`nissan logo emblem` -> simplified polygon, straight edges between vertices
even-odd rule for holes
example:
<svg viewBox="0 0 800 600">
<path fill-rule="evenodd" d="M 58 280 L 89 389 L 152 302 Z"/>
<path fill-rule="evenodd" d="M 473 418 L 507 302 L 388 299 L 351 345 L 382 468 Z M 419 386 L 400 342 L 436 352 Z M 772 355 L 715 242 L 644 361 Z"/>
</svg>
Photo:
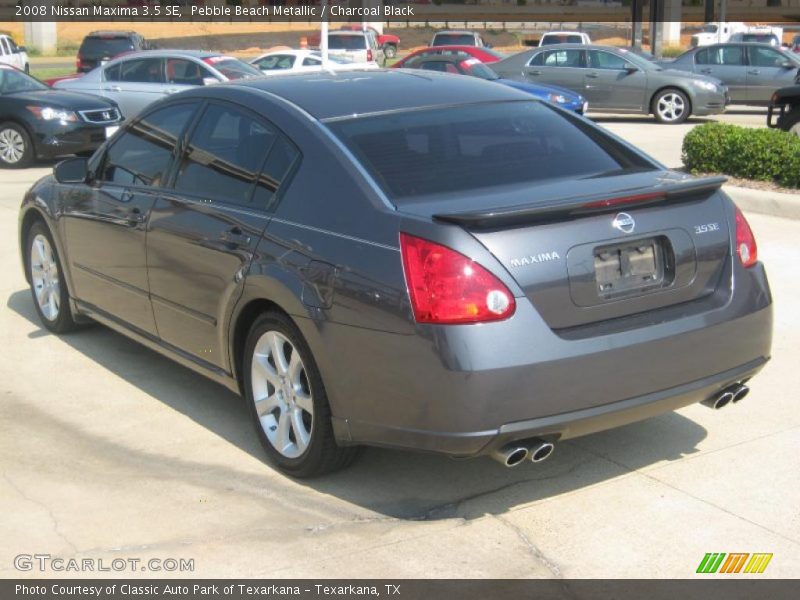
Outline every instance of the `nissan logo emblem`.
<svg viewBox="0 0 800 600">
<path fill-rule="evenodd" d="M 632 233 L 635 227 L 635 221 L 633 217 L 627 213 L 622 212 L 617 214 L 612 222 L 612 226 L 622 232 L 627 234 Z"/>
</svg>

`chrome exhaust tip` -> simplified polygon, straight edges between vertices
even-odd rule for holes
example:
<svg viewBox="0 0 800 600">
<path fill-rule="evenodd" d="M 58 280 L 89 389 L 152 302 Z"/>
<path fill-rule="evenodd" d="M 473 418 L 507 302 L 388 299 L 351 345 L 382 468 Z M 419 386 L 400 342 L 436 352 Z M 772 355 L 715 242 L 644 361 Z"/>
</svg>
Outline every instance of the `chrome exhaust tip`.
<svg viewBox="0 0 800 600">
<path fill-rule="evenodd" d="M 729 388 L 714 396 L 700 402 L 702 404 L 716 410 L 718 410 L 726 406 L 734 400 L 734 392 Z"/>
<path fill-rule="evenodd" d="M 554 444 L 549 442 L 541 441 L 541 440 L 533 443 L 530 449 L 530 459 L 532 463 L 539 463 L 544 461 L 551 456 L 554 449 Z"/>
<path fill-rule="evenodd" d="M 529 450 L 524 446 L 516 444 L 511 444 L 491 453 L 491 457 L 505 466 L 505 467 L 510 468 L 517 466 L 523 462 L 528 456 Z"/>
<path fill-rule="evenodd" d="M 737 403 L 745 398 L 749 393 L 750 389 L 747 385 L 741 384 L 733 393 L 733 397 L 732 402 Z"/>
</svg>

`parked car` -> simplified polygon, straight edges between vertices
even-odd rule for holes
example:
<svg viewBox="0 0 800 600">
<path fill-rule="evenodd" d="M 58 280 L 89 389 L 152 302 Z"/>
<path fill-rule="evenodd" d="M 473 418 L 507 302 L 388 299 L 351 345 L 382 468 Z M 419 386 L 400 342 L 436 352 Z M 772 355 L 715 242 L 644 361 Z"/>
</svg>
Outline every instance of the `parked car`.
<svg viewBox="0 0 800 600">
<path fill-rule="evenodd" d="M 745 398 L 752 378 L 769 359 L 772 327 L 771 293 L 748 222 L 720 188 L 724 178 L 698 178 L 674 172 L 584 118 L 536 100 L 518 90 L 474 78 L 378 69 L 370 71 L 252 79 L 232 85 L 198 87 L 150 106 L 89 159 L 65 160 L 24 195 L 19 218 L 20 249 L 34 306 L 44 328 L 60 334 L 91 318 L 242 394 L 269 460 L 294 477 L 320 475 L 351 463 L 360 444 L 433 451 L 456 457 L 491 455 L 506 466 L 546 459 L 559 441 L 647 418 L 697 402 L 718 408 Z"/>
<path fill-rule="evenodd" d="M 766 105 L 776 89 L 791 84 L 797 75 L 800 67 L 800 57 L 790 52 L 764 44 L 726 43 L 691 49 L 672 61 L 659 63 L 662 67 L 711 76 L 721 81 L 728 87 L 732 103 Z"/>
<path fill-rule="evenodd" d="M 293 72 L 313 72 L 322 70 L 322 56 L 319 52 L 310 50 L 293 50 L 289 49 L 265 53 L 249 62 L 250 64 L 261 70 L 265 75 L 272 75 Z M 351 61 L 348 57 L 339 55 L 329 55 L 329 62 L 327 66 L 328 70 L 338 70 L 372 68 L 377 68 L 377 64 L 373 62 L 358 63 Z"/>
<path fill-rule="evenodd" d="M 442 46 L 462 46 L 491 47 L 483 39 L 480 34 L 473 31 L 465 30 L 444 30 L 435 33 L 430 44 L 431 47 Z"/>
<path fill-rule="evenodd" d="M 799 136 L 800 136 L 800 76 L 796 85 L 786 87 L 775 91 L 772 97 L 768 108 L 767 125 L 770 127 L 776 127 Z"/>
<path fill-rule="evenodd" d="M 525 51 L 493 64 L 492 69 L 504 78 L 558 86 L 569 89 L 584 96 L 594 110 L 606 112 L 653 114 L 660 123 L 683 123 L 690 115 L 704 115 L 721 113 L 725 110 L 727 90 L 719 81 L 709 77 L 665 69 L 627 50 L 612 47 L 593 45 L 563 44 L 556 47 L 543 47 Z"/>
<path fill-rule="evenodd" d="M 420 57 L 405 64 L 405 68 L 432 71 L 477 77 L 503 85 L 509 86 L 566 109 L 582 115 L 588 109 L 588 104 L 582 96 L 567 89 L 524 82 L 520 82 L 501 78 L 488 66 L 474 58 L 466 58 L 455 56 L 431 56 L 429 57 Z"/>
<path fill-rule="evenodd" d="M 390 59 L 396 57 L 400 42 L 400 38 L 394 34 L 380 33 L 373 27 L 367 25 L 367 29 L 371 31 L 375 37 L 378 45 L 383 51 L 385 58 Z M 341 26 L 341 30 L 362 31 L 362 26 L 359 24 L 350 24 Z"/>
<path fill-rule="evenodd" d="M 78 50 L 76 65 L 77 73 L 86 73 L 103 64 L 121 54 L 131 52 L 151 49 L 154 47 L 140 34 L 133 31 L 94 31 L 85 36 Z"/>
<path fill-rule="evenodd" d="M 10 35 L 0 34 L 0 63 L 11 65 L 29 74 L 30 69 L 29 60 L 25 46 L 18 46 Z"/>
<path fill-rule="evenodd" d="M 52 84 L 54 88 L 90 93 L 110 99 L 117 103 L 125 118 L 130 119 L 151 103 L 168 95 L 197 86 L 209 85 L 230 80 L 263 76 L 260 70 L 236 58 L 212 52 L 173 50 L 153 50 L 126 54 L 78 78 L 60 80 Z"/>
<path fill-rule="evenodd" d="M 796 35 L 795 35 L 789 45 L 789 50 L 790 50 L 796 53 L 800 53 L 800 34 Z"/>
<path fill-rule="evenodd" d="M 121 120 L 119 112 L 113 102 L 83 94 L 53 90 L 33 77 L 10 65 L 0 64 L 0 165 L 7 168 L 23 168 L 29 166 L 35 158 L 50 158 L 72 154 L 92 152 L 104 142 L 109 135 L 113 134 Z"/>
<path fill-rule="evenodd" d="M 551 45 L 568 43 L 575 44 L 582 44 L 587 45 L 592 43 L 589 35 L 585 33 L 572 31 L 558 31 L 544 33 L 539 41 L 539 46 Z"/>
<path fill-rule="evenodd" d="M 424 48 L 416 51 L 409 54 L 392 65 L 392 67 L 399 68 L 403 68 L 409 61 L 414 60 L 420 57 L 443 56 L 456 56 L 464 58 L 474 58 L 486 64 L 490 64 L 506 58 L 506 55 L 487 47 L 469 46 L 439 46 Z"/>
<path fill-rule="evenodd" d="M 779 47 L 782 45 L 780 36 L 770 31 L 766 31 L 764 32 L 742 32 L 734 34 L 730 37 L 729 42 L 736 43 L 757 43 L 766 44 L 775 47 Z"/>
<path fill-rule="evenodd" d="M 691 36 L 690 46 L 694 47 L 706 46 L 712 44 L 728 42 L 731 36 L 740 32 L 746 31 L 748 28 L 743 22 L 715 22 L 711 23 L 706 23 L 702 26 L 701 31 Z"/>
<path fill-rule="evenodd" d="M 369 30 L 365 31 L 356 31 L 338 30 L 329 32 L 328 37 L 328 46 L 329 56 L 343 56 L 354 62 L 362 63 L 369 62 L 374 62 L 382 66 L 385 62 L 384 52 L 379 46 L 373 32 Z"/>
</svg>

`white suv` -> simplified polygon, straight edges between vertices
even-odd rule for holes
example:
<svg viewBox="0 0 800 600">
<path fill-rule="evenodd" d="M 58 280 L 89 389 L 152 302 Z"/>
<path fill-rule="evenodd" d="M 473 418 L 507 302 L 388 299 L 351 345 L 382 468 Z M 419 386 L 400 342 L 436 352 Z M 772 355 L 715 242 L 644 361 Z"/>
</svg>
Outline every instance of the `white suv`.
<svg viewBox="0 0 800 600">
<path fill-rule="evenodd" d="M 330 55 L 345 56 L 357 63 L 370 63 L 374 62 L 382 66 L 385 62 L 384 52 L 379 46 L 373 32 L 369 30 L 365 31 L 353 31 L 342 30 L 328 33 L 328 50 Z"/>
<path fill-rule="evenodd" d="M 546 33 L 540 38 L 539 46 L 551 45 L 567 43 L 588 45 L 592 43 L 588 34 L 574 31 L 555 31 Z"/>
<path fill-rule="evenodd" d="M 29 72 L 29 60 L 24 46 L 18 46 L 9 35 L 0 34 L 0 62 L 9 64 L 27 73 Z"/>
</svg>

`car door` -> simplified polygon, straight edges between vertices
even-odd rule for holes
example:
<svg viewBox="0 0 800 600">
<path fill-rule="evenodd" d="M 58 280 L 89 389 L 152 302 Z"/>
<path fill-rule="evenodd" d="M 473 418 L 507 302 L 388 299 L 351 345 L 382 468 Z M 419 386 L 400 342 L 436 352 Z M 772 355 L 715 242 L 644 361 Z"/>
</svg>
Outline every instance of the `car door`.
<svg viewBox="0 0 800 600">
<path fill-rule="evenodd" d="M 745 50 L 743 45 L 725 44 L 723 45 L 713 45 L 697 51 L 694 55 L 694 63 L 693 72 L 703 75 L 710 76 L 720 80 L 728 87 L 732 102 L 745 102 L 747 98 L 747 71 Z"/>
<path fill-rule="evenodd" d="M 167 88 L 165 80 L 164 67 L 164 57 L 144 57 L 120 61 L 104 68 L 103 73 L 102 94 L 118 104 L 123 114 L 126 119 L 132 118 L 153 102 L 163 97 Z"/>
<path fill-rule="evenodd" d="M 768 103 L 775 90 L 793 84 L 800 62 L 789 58 L 786 54 L 770 47 L 753 45 L 748 47 L 747 86 L 747 101 L 762 104 Z M 790 63 L 791 67 L 783 66 Z"/>
<path fill-rule="evenodd" d="M 259 240 L 269 220 L 270 203 L 286 168 L 297 155 L 275 128 L 243 107 L 214 101 L 208 103 L 189 135 L 169 192 L 161 195 L 152 211 L 148 236 L 148 272 L 154 314 L 159 334 L 163 341 L 212 366 L 225 369 L 227 365 L 226 338 L 222 325 L 242 291 L 243 279 Z"/>
<path fill-rule="evenodd" d="M 580 49 L 551 49 L 534 54 L 529 62 L 523 69 L 524 75 L 527 80 L 533 83 L 558 85 L 583 95 L 585 68 L 586 60 L 584 51 Z"/>
<path fill-rule="evenodd" d="M 621 109 L 626 110 L 641 110 L 645 102 L 645 91 L 647 87 L 647 74 L 626 59 L 613 53 L 601 50 L 589 50 L 587 54 L 588 62 L 584 77 L 584 89 L 583 94 L 593 108 Z"/>
<path fill-rule="evenodd" d="M 92 159 L 91 168 L 95 174 L 90 185 L 75 186 L 61 193 L 64 234 L 76 298 L 144 333 L 155 336 L 157 332 L 149 297 L 146 254 L 147 224 L 151 209 L 173 161 L 179 136 L 195 110 L 195 104 L 187 103 L 160 109 L 131 125 L 117 135 L 103 154 Z"/>
</svg>

